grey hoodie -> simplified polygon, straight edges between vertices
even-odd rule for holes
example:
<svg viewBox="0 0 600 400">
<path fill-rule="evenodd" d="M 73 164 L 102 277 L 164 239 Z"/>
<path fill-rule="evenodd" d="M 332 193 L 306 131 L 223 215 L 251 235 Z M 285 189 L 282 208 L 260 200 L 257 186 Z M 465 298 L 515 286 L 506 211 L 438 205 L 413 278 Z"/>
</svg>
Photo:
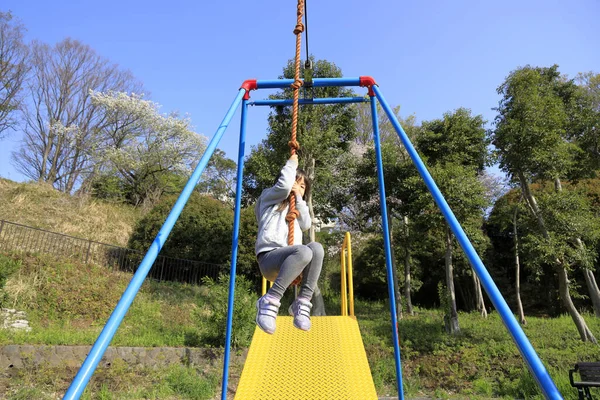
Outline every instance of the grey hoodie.
<svg viewBox="0 0 600 400">
<path fill-rule="evenodd" d="M 296 177 L 296 172 L 298 165 L 296 161 L 288 160 L 282 170 L 281 175 L 273 187 L 263 190 L 255 206 L 255 212 L 258 224 L 258 232 L 255 247 L 256 256 L 260 253 L 287 246 L 288 226 L 285 218 L 289 210 L 289 206 L 280 211 L 277 211 L 279 204 L 289 196 Z M 312 222 L 310 216 L 307 204 L 300 196 L 296 196 L 296 208 L 299 212 L 299 215 L 294 222 L 294 245 L 302 244 L 302 232 L 310 228 Z"/>
</svg>

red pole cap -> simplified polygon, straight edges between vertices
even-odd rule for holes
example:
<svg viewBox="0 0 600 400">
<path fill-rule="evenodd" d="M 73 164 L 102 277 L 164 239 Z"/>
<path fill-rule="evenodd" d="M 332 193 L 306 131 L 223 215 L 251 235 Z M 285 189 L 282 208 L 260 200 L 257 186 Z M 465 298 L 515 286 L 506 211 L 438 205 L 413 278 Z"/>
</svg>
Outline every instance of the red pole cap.
<svg viewBox="0 0 600 400">
<path fill-rule="evenodd" d="M 372 97 L 376 95 L 372 89 L 372 86 L 377 84 L 373 77 L 369 76 L 360 76 L 359 79 L 359 83 L 361 87 L 368 87 L 369 91 L 368 92 L 369 96 Z"/>
<path fill-rule="evenodd" d="M 257 80 L 255 79 L 251 79 L 244 81 L 241 86 L 240 89 L 244 89 L 247 91 L 246 92 L 243 99 L 247 101 L 250 97 L 250 95 L 249 94 L 251 90 L 256 90 L 257 88 Z"/>
</svg>

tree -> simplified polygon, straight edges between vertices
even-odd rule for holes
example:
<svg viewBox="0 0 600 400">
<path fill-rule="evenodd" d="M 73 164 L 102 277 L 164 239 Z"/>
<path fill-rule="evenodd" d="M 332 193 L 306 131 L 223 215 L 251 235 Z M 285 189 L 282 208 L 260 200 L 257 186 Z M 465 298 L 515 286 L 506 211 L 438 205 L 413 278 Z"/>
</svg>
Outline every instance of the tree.
<svg viewBox="0 0 600 400">
<path fill-rule="evenodd" d="M 497 91 L 502 96 L 497 109 L 498 114 L 495 120 L 495 128 L 492 134 L 494 144 L 498 151 L 501 167 L 520 187 L 529 212 L 536 222 L 539 239 L 532 244 L 547 255 L 545 259 L 551 262 L 558 278 L 560 299 L 573 320 L 583 341 L 591 341 L 595 343 L 596 339 L 573 303 L 571 296 L 572 288 L 569 281 L 570 264 L 568 246 L 577 247 L 580 254 L 589 253 L 586 244 L 574 233 L 571 243 L 564 243 L 565 235 L 554 233 L 547 217 L 555 212 L 550 209 L 545 209 L 535 196 L 531 188 L 532 181 L 549 180 L 554 183 L 557 200 L 548 199 L 545 205 L 550 207 L 560 202 L 560 198 L 564 198 L 561 180 L 574 170 L 575 156 L 580 150 L 574 142 L 566 139 L 578 135 L 577 129 L 582 126 L 579 122 L 576 104 L 578 103 L 580 93 L 572 80 L 568 80 L 561 76 L 557 65 L 547 68 L 536 68 L 528 66 L 512 71 Z M 592 288 L 591 292 L 598 291 Z"/>
<path fill-rule="evenodd" d="M 161 252 L 162 255 L 199 261 L 219 265 L 221 273 L 228 274 L 231 260 L 231 250 L 233 223 L 233 210 L 221 202 L 208 196 L 193 192 L 169 236 Z M 237 265 L 239 273 L 258 285 L 260 275 L 254 251 L 254 243 L 257 228 L 253 208 L 242 209 Z M 143 251 L 147 250 L 158 233 L 177 198 L 177 195 L 165 195 L 155 207 L 138 222 L 129 241 L 129 247 Z"/>
<path fill-rule="evenodd" d="M 430 168 L 430 172 L 456 217 L 462 224 L 474 245 L 480 251 L 486 247 L 486 241 L 481 232 L 484 211 L 488 204 L 483 183 L 479 177 L 488 161 L 487 140 L 484 126 L 485 122 L 481 116 L 472 116 L 470 110 L 460 108 L 452 113 L 447 113 L 440 119 L 422 123 L 422 130 L 417 139 L 417 147 Z M 449 309 L 446 318 L 446 328 L 451 333 L 458 333 L 460 329 L 458 319 L 454 278 L 454 257 L 455 239 L 453 234 L 419 178 L 415 177 L 417 190 L 412 195 L 414 200 L 411 205 L 411 214 L 420 222 L 443 234 L 445 249 L 446 288 L 448 292 L 448 301 Z M 485 310 L 480 284 L 474 271 L 470 270 L 473 277 L 478 309 L 485 315 Z"/>
<path fill-rule="evenodd" d="M 223 273 L 227 271 L 227 264 L 230 260 L 233 212 L 217 200 L 208 197 L 193 193 L 177 221 L 160 254 L 167 256 L 184 259 L 197 260 L 202 262 L 221 265 Z M 129 241 L 129 247 L 134 249 L 147 250 L 158 233 L 178 196 L 171 195 L 163 198 L 136 226 Z"/>
<path fill-rule="evenodd" d="M 93 172 L 93 151 L 98 141 L 98 132 L 103 129 L 105 121 L 98 111 L 98 106 L 91 102 L 91 91 L 138 91 L 140 84 L 136 82 L 130 72 L 122 70 L 79 41 L 67 38 L 53 47 L 35 40 L 31 45 L 31 52 L 28 62 L 31 67 L 31 76 L 27 84 L 30 100 L 25 112 L 24 138 L 21 148 L 12 154 L 12 160 L 17 169 L 26 176 L 36 181 L 49 183 L 61 191 L 70 192 L 89 174 Z"/>
<path fill-rule="evenodd" d="M 21 106 L 21 100 L 20 93 L 27 71 L 27 60 L 28 49 L 23 40 L 25 29 L 23 25 L 16 20 L 10 12 L 6 13 L 0 12 L 0 125 L 0 140 L 7 130 L 16 128 L 17 120 L 15 115 Z"/>
<path fill-rule="evenodd" d="M 162 195 L 167 192 L 170 186 L 174 185 L 176 190 L 180 191 L 183 181 L 191 174 L 191 170 L 205 148 L 205 138 L 191 131 L 189 119 L 181 119 L 175 112 L 165 116 L 159 113 L 160 105 L 145 99 L 140 95 L 110 92 L 106 93 L 91 92 L 92 103 L 104 121 L 104 125 L 97 135 L 99 139 L 92 157 L 97 161 L 96 174 L 102 176 L 117 177 L 124 188 L 128 200 L 135 205 L 144 203 L 155 204 Z"/>
<path fill-rule="evenodd" d="M 234 206 L 236 177 L 236 163 L 225 156 L 225 152 L 217 148 L 209 161 L 206 168 L 201 177 L 196 187 L 199 192 L 209 195 L 229 205 L 233 208 Z"/>
<path fill-rule="evenodd" d="M 402 250 L 401 258 L 404 266 L 404 294 L 408 314 L 413 315 L 411 295 L 413 288 L 411 252 L 413 234 L 409 227 L 410 222 L 405 208 L 404 178 L 413 172 L 412 162 L 406 151 L 402 146 L 393 126 L 378 104 L 378 123 L 381 142 L 384 181 L 386 182 L 386 200 L 392 246 Z M 351 194 L 345 202 L 346 205 L 339 215 L 348 226 L 361 231 L 372 231 L 381 227 L 381 212 L 378 191 L 378 185 L 373 138 L 373 126 L 370 106 L 364 103 L 356 104 L 356 124 L 358 132 L 353 149 L 356 160 L 352 173 Z M 415 124 L 415 115 L 403 119 L 400 115 L 400 107 L 395 107 L 393 111 L 410 138 L 414 138 L 419 128 Z M 399 290 L 396 255 L 392 259 L 395 292 L 397 303 L 398 319 L 402 312 L 402 304 Z M 394 224 L 394 219 L 399 222 Z"/>
<path fill-rule="evenodd" d="M 521 239 L 525 234 L 525 228 L 522 215 L 525 211 L 523 201 L 520 191 L 513 189 L 500 198 L 495 201 L 494 206 L 486 222 L 486 230 L 492 241 L 494 248 L 498 250 L 494 258 L 501 265 L 505 266 L 505 270 L 512 270 L 509 265 L 514 265 L 514 276 L 515 301 L 520 323 L 526 326 L 526 320 L 523 305 L 521 298 L 521 286 L 522 268 L 521 257 L 522 251 L 520 243 Z M 512 257 L 508 255 L 512 251 Z"/>
</svg>

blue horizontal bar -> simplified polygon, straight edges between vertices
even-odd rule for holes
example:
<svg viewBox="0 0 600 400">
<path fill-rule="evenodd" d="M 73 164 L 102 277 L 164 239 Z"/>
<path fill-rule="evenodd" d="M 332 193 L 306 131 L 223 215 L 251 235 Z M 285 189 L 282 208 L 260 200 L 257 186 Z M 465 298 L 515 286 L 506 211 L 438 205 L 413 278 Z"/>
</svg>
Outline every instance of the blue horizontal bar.
<svg viewBox="0 0 600 400">
<path fill-rule="evenodd" d="M 360 78 L 356 77 L 357 78 L 314 78 L 312 86 L 315 87 L 327 87 L 350 86 L 360 86 Z M 294 81 L 293 79 L 282 79 L 278 80 L 257 80 L 257 89 L 265 89 L 286 88 L 290 86 Z"/>
<path fill-rule="evenodd" d="M 299 99 L 299 104 L 337 104 L 356 103 L 367 102 L 371 101 L 367 98 L 359 97 L 348 97 L 344 98 L 317 98 L 309 100 L 310 99 Z M 292 99 L 282 99 L 280 100 L 259 100 L 247 103 L 250 105 L 257 106 L 267 106 L 290 105 L 294 104 Z"/>
</svg>

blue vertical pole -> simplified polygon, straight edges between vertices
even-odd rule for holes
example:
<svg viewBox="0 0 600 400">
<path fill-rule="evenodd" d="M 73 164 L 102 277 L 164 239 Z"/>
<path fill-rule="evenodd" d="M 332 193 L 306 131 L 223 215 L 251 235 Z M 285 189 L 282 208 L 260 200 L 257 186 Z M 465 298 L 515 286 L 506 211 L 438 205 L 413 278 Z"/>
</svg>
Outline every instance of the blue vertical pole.
<svg viewBox="0 0 600 400">
<path fill-rule="evenodd" d="M 415 149 L 377 86 L 373 86 L 376 95 L 421 176 L 425 182 L 429 190 L 466 255 L 481 281 L 489 297 L 502 319 L 530 370 L 534 376 L 546 399 L 563 399 L 551 378 L 507 304 L 468 238 Z"/>
<path fill-rule="evenodd" d="M 231 263 L 229 291 L 225 348 L 222 384 L 222 389 L 221 400 L 227 400 L 228 374 L 229 370 L 232 324 L 234 305 L 235 285 L 237 260 L 241 204 L 242 191 L 243 169 L 245 144 L 247 109 L 248 105 L 247 98 L 242 101 L 240 135 L 239 140 L 238 159 L 236 181 L 236 198 L 232 242 L 232 259 Z"/>
<path fill-rule="evenodd" d="M 241 88 L 215 134 L 208 145 L 202 157 L 153 242 L 113 312 L 63 398 L 70 400 L 79 399 L 97 366 L 129 308 L 172 229 L 189 198 L 201 175 L 240 103 L 246 91 Z"/>
<path fill-rule="evenodd" d="M 371 108 L 373 124 L 374 140 L 376 156 L 377 174 L 379 185 L 380 204 L 382 219 L 387 274 L 388 290 L 390 301 L 390 309 L 392 324 L 392 330 L 398 391 L 398 400 L 404 400 L 401 365 L 398 331 L 397 327 L 398 325 L 396 303 L 393 275 L 392 256 L 387 211 L 385 189 L 381 151 L 377 113 L 376 101 L 374 96 L 371 96 Z"/>
</svg>

